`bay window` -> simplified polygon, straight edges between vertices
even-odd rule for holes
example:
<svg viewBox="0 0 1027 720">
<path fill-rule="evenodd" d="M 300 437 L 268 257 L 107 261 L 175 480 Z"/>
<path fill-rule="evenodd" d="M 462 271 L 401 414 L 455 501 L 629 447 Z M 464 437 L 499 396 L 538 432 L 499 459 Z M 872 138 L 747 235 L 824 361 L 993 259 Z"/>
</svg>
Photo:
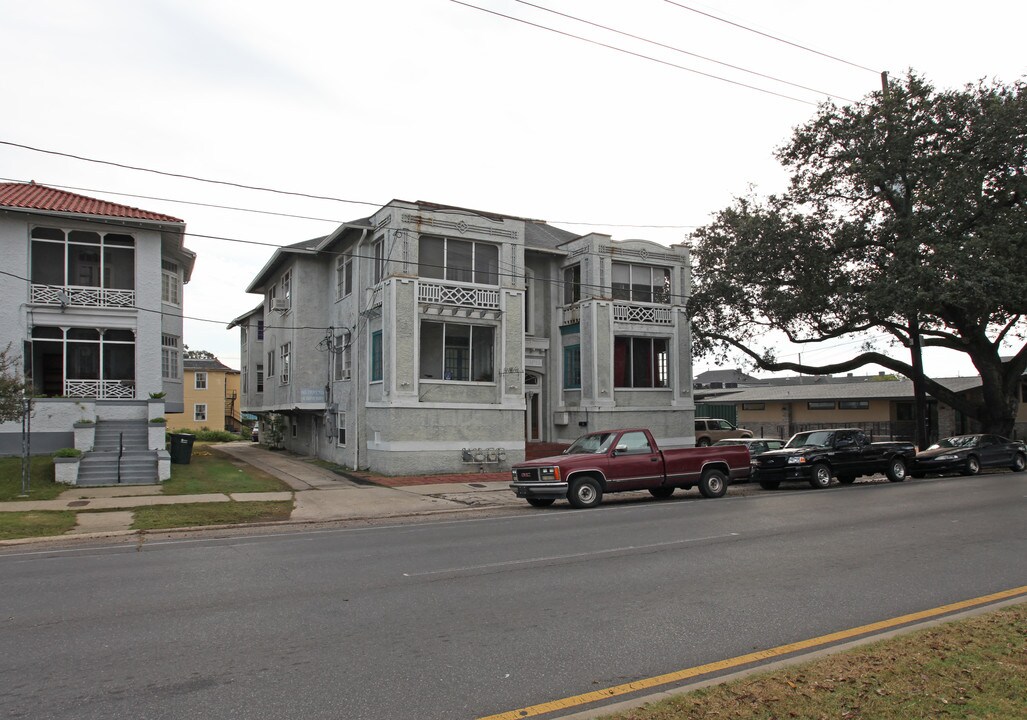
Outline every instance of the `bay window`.
<svg viewBox="0 0 1027 720">
<path fill-rule="evenodd" d="M 624 300 L 635 302 L 670 304 L 671 298 L 671 277 L 669 268 L 614 262 L 612 266 L 612 295 L 614 300 Z"/>
<path fill-rule="evenodd" d="M 614 344 L 614 386 L 620 388 L 662 388 L 669 387 L 669 375 L 668 342 L 667 338 L 616 337 Z"/>
<path fill-rule="evenodd" d="M 490 326 L 428 321 L 421 321 L 420 378 L 425 379 L 437 379 L 457 381 L 494 382 L 494 362 L 495 328 Z"/>
<path fill-rule="evenodd" d="M 448 238 L 439 236 L 424 235 L 419 238 L 419 268 L 418 273 L 420 277 L 498 286 L 499 247 L 494 244 Z"/>
</svg>

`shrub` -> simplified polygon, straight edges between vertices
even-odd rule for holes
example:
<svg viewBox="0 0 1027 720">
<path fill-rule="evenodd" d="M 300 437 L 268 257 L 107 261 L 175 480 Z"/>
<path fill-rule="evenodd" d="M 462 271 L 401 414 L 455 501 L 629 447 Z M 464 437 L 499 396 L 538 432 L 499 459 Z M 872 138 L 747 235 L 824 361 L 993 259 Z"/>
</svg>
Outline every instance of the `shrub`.
<svg viewBox="0 0 1027 720">
<path fill-rule="evenodd" d="M 78 457 L 82 455 L 82 451 L 76 448 L 61 448 L 52 453 L 52 457 L 59 457 L 63 458 Z"/>
</svg>

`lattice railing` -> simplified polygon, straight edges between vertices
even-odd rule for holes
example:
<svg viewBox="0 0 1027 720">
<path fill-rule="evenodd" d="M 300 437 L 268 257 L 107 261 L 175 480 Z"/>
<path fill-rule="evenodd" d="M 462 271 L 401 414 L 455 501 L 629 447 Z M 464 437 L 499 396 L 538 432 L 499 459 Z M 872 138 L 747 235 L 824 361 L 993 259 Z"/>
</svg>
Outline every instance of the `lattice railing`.
<svg viewBox="0 0 1027 720">
<path fill-rule="evenodd" d="M 135 294 L 134 290 L 114 289 L 85 286 L 61 286 L 32 284 L 31 289 L 31 302 L 38 304 L 64 305 L 86 307 L 135 307 Z"/>
<path fill-rule="evenodd" d="M 673 324 L 673 317 L 671 308 L 629 304 L 614 304 L 614 321 L 649 324 L 668 325 Z"/>
<path fill-rule="evenodd" d="M 476 287 L 434 283 L 427 283 L 419 281 L 418 300 L 422 302 L 472 308 L 491 309 L 499 309 L 499 289 L 488 289 Z"/>
<path fill-rule="evenodd" d="M 135 383 L 131 381 L 74 379 L 67 379 L 64 385 L 64 396 L 69 397 L 77 397 L 101 399 L 135 399 Z"/>
</svg>

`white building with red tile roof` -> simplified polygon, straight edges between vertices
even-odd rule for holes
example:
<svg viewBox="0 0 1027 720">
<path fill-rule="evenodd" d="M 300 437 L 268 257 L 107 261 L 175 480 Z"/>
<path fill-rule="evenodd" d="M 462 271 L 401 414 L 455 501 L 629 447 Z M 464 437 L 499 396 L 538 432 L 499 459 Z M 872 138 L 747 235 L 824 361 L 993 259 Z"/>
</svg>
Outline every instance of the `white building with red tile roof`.
<svg viewBox="0 0 1027 720">
<path fill-rule="evenodd" d="M 146 423 L 155 414 L 182 412 L 182 286 L 189 281 L 196 255 L 184 247 L 184 220 L 32 183 L 0 183 L 0 239 L 4 260 L 0 276 L 0 336 L 11 343 L 10 352 L 21 357 L 21 365 L 35 397 L 31 422 L 31 450 L 34 454 L 76 445 L 75 423 L 96 424 L 99 437 L 101 422 Z M 0 455 L 21 452 L 21 423 L 0 424 Z M 164 450 L 162 427 L 158 449 Z"/>
</svg>

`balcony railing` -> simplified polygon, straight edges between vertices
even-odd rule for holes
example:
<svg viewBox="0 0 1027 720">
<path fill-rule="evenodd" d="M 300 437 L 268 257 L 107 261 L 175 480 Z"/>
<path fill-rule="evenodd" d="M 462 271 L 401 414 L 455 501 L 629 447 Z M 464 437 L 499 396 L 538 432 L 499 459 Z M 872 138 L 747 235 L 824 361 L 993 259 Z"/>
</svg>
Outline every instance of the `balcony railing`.
<svg viewBox="0 0 1027 720">
<path fill-rule="evenodd" d="M 104 288 L 85 286 L 63 286 L 32 284 L 31 289 L 31 302 L 37 304 L 86 307 L 135 307 L 135 294 L 134 290 Z"/>
<path fill-rule="evenodd" d="M 673 325 L 672 309 L 664 306 L 640 305 L 636 304 L 616 303 L 614 307 L 614 322 L 625 322 L 664 325 Z"/>
<path fill-rule="evenodd" d="M 418 300 L 421 302 L 479 309 L 498 309 L 500 305 L 499 290 L 494 288 L 484 288 L 468 285 L 445 284 L 420 281 L 418 287 Z"/>
<path fill-rule="evenodd" d="M 69 397 L 74 397 L 100 399 L 135 399 L 135 382 L 130 380 L 103 380 L 81 379 L 66 379 L 64 385 L 64 396 Z"/>
</svg>

